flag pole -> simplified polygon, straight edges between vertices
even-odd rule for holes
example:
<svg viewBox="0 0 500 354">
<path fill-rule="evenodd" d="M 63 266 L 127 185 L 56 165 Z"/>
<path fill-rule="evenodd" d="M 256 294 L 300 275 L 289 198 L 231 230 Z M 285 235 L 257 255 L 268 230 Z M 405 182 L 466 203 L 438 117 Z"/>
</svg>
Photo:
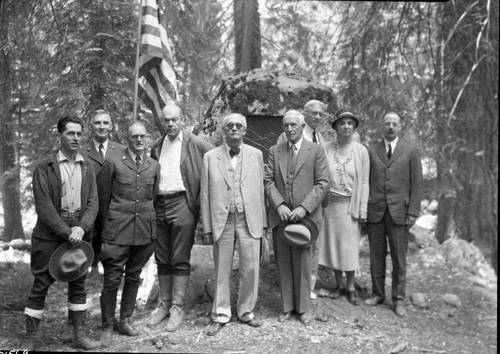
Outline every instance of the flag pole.
<svg viewBox="0 0 500 354">
<path fill-rule="evenodd" d="M 142 15 L 142 11 L 143 5 L 142 7 L 143 0 L 139 0 L 139 13 L 137 37 L 137 42 L 136 59 L 135 63 L 134 84 L 134 89 L 133 112 L 133 120 L 135 121 L 137 118 L 138 90 L 139 68 L 140 47 L 141 43 L 141 37 Z"/>
</svg>

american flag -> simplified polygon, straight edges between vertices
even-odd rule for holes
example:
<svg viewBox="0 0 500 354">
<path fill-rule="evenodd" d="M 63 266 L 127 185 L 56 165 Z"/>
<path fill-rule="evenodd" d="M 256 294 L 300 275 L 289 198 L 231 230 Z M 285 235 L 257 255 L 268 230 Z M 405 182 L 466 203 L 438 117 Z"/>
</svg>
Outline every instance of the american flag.
<svg viewBox="0 0 500 354">
<path fill-rule="evenodd" d="M 176 76 L 173 69 L 172 56 L 170 49 L 167 33 L 161 21 L 161 16 L 160 7 L 157 0 L 142 0 L 141 5 L 142 23 L 141 28 L 139 64 L 138 95 L 144 103 L 152 112 L 155 120 L 159 123 L 159 119 L 161 115 L 162 108 L 169 103 L 173 103 L 177 96 L 177 91 Z"/>
</svg>

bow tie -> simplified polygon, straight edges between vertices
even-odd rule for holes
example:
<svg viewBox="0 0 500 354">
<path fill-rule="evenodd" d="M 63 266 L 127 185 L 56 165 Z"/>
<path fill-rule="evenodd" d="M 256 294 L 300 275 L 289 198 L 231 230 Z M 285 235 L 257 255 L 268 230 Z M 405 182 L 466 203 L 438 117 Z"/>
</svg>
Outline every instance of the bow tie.
<svg viewBox="0 0 500 354">
<path fill-rule="evenodd" d="M 229 153 L 231 158 L 235 157 L 234 156 L 239 154 L 240 152 L 240 148 L 232 149 L 234 148 L 230 149 Z"/>
</svg>

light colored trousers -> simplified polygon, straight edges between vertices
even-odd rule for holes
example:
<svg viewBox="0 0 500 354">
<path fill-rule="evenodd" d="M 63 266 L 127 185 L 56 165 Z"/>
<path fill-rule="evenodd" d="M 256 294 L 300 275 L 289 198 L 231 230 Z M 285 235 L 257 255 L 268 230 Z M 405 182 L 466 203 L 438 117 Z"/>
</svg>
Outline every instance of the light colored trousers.
<svg viewBox="0 0 500 354">
<path fill-rule="evenodd" d="M 229 213 L 228 219 L 220 238 L 213 244 L 213 251 L 216 277 L 215 282 L 216 286 L 211 316 L 214 322 L 225 323 L 229 322 L 231 315 L 230 293 L 231 275 L 235 243 L 239 244 L 239 291 L 237 303 L 237 314 L 239 319 L 244 322 L 250 321 L 254 317 L 253 310 L 257 301 L 258 296 L 260 247 L 261 243 L 260 238 L 253 238 L 250 234 L 245 217 L 245 213 Z"/>
</svg>

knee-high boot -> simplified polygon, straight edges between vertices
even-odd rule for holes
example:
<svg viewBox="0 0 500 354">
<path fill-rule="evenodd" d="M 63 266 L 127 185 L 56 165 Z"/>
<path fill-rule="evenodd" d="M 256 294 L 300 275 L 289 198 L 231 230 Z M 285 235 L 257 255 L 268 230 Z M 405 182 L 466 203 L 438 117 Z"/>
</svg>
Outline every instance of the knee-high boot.
<svg viewBox="0 0 500 354">
<path fill-rule="evenodd" d="M 132 336 L 137 336 L 143 332 L 131 325 L 131 318 L 133 314 L 135 306 L 136 299 L 138 291 L 138 286 L 127 284 L 129 283 L 125 282 L 122 294 L 122 297 L 120 307 L 120 319 L 119 334 L 123 335 Z"/>
<path fill-rule="evenodd" d="M 113 330 L 115 317 L 115 311 L 117 299 L 117 293 L 102 293 L 100 297 L 100 301 L 102 322 L 102 333 L 100 339 L 101 345 L 105 347 L 109 347 L 111 343 L 111 338 Z"/>
<path fill-rule="evenodd" d="M 183 308 L 185 295 L 189 281 L 189 275 L 174 275 L 173 282 L 173 291 L 172 306 L 170 309 L 170 317 L 166 326 L 166 330 L 170 332 L 176 331 L 180 326 L 183 320 L 184 312 Z"/>
<path fill-rule="evenodd" d="M 85 336 L 84 331 L 84 321 L 85 311 L 70 311 L 70 316 L 72 317 L 74 325 L 74 340 L 77 347 L 81 349 L 87 350 L 94 349 L 102 347 L 101 346 L 100 342 L 91 339 Z"/>
<path fill-rule="evenodd" d="M 170 312 L 169 312 L 172 305 L 173 274 L 169 274 L 165 275 L 158 275 L 159 288 L 160 298 L 160 302 L 158 306 L 151 315 L 150 319 L 147 324 L 147 327 L 154 327 L 158 325 L 165 319 L 169 316 Z"/>
</svg>

